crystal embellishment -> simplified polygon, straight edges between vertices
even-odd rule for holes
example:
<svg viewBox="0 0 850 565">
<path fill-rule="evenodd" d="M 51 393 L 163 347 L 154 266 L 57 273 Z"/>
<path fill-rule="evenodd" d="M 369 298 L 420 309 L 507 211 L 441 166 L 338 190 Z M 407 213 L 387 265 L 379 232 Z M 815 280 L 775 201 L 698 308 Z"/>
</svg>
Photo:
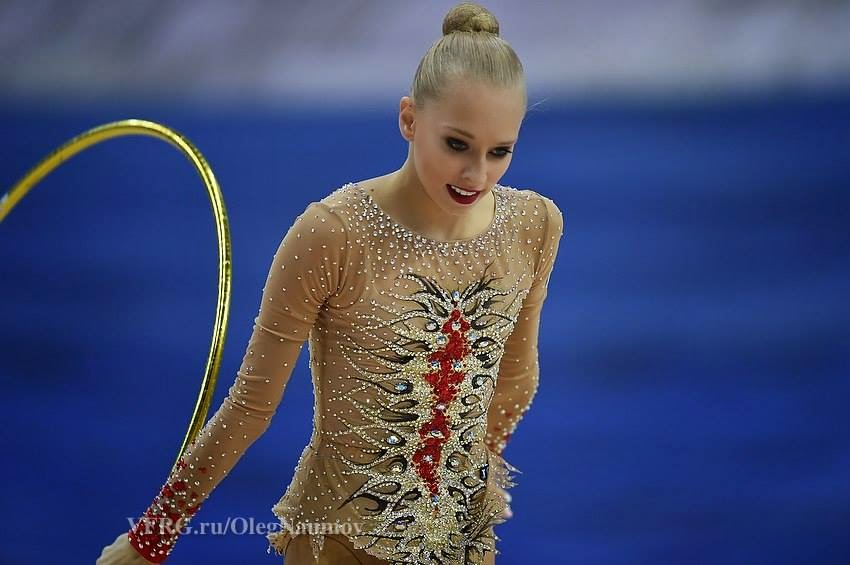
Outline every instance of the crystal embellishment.
<svg viewBox="0 0 850 565">
<path fill-rule="evenodd" d="M 508 219 L 510 218 L 508 198 L 505 193 L 513 189 L 497 184 L 491 189 L 495 199 L 495 215 L 487 230 L 476 236 L 469 239 L 450 241 L 443 241 L 435 240 L 407 228 L 399 224 L 381 209 L 372 197 L 368 190 L 358 183 L 349 183 L 346 187 L 350 185 L 361 192 L 367 211 L 380 230 L 376 235 L 382 234 L 396 238 L 407 244 L 412 244 L 414 249 L 426 255 L 432 255 L 437 254 L 445 256 L 469 255 L 478 253 L 482 249 L 492 249 L 494 245 L 507 230 Z"/>
</svg>

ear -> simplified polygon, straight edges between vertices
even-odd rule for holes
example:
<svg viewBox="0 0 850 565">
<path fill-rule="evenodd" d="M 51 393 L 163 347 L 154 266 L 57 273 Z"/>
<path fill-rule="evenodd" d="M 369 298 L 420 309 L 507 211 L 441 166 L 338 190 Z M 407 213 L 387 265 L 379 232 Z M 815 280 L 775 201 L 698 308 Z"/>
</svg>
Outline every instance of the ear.
<svg viewBox="0 0 850 565">
<path fill-rule="evenodd" d="M 399 126 L 402 137 L 411 143 L 413 141 L 415 126 L 415 107 L 412 100 L 408 95 L 401 98 L 399 105 Z"/>
</svg>

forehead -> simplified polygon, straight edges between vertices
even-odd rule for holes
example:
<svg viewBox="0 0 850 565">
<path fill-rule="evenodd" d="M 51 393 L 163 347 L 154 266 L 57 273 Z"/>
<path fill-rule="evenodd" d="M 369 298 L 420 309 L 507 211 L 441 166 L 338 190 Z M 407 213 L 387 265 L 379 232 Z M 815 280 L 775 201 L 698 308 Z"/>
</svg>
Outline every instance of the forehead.
<svg viewBox="0 0 850 565">
<path fill-rule="evenodd" d="M 517 88 L 506 89 L 472 81 L 454 80 L 447 85 L 439 99 L 426 105 L 424 111 L 428 119 L 438 126 L 453 126 L 477 135 L 509 139 L 517 134 L 525 112 L 524 90 Z"/>
</svg>

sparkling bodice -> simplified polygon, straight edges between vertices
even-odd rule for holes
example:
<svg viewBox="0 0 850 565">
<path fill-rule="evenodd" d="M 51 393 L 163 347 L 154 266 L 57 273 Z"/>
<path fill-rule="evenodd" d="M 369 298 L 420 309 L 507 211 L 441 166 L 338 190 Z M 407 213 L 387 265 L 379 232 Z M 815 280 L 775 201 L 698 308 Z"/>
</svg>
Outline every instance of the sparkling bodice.
<svg viewBox="0 0 850 565">
<path fill-rule="evenodd" d="M 349 183 L 307 207 L 284 237 L 273 259 L 247 351 L 227 398 L 174 469 L 145 516 L 189 520 L 249 445 L 267 429 L 304 342 L 308 343 L 315 398 L 313 434 L 301 455 L 291 483 L 272 510 L 281 520 L 282 530 L 268 535 L 270 547 L 281 553 L 291 535 L 309 535 L 317 553 L 331 524 L 347 535 L 352 545 L 386 561 L 402 563 L 479 563 L 485 551 L 495 551 L 494 525 L 502 522 L 505 503 L 497 487 L 510 488 L 516 470 L 501 457 L 506 443 L 536 393 L 539 377 L 537 339 L 541 310 L 563 228 L 562 214 L 552 201 L 533 191 L 495 185 L 496 214 L 486 231 L 471 239 L 448 242 L 435 241 L 401 226 L 384 212 L 360 184 Z M 130 534 L 131 542 L 149 559 L 165 559 L 176 540 L 176 535 L 142 534 L 138 525 Z"/>
</svg>

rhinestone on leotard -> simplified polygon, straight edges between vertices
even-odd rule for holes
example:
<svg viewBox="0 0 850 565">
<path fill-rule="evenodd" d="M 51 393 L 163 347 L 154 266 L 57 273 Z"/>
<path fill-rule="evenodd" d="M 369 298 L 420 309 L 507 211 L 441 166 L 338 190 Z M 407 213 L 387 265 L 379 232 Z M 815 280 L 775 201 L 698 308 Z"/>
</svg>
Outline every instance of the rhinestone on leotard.
<svg viewBox="0 0 850 565">
<path fill-rule="evenodd" d="M 275 549 L 283 552 L 295 529 L 310 523 L 350 522 L 363 524 L 356 543 L 382 562 L 433 565 L 437 559 L 471 565 L 496 548 L 489 526 L 499 522 L 500 492 L 493 486 L 510 487 L 510 466 L 500 455 L 536 391 L 538 373 L 536 332 L 540 305 L 562 225 L 553 204 L 534 193 L 496 185 L 492 189 L 497 211 L 490 226 L 476 238 L 438 242 L 403 227 L 382 211 L 366 189 L 352 182 L 310 207 L 295 221 L 275 255 L 248 350 L 229 399 L 186 452 L 186 468 L 177 468 L 151 509 L 153 516 L 192 513 L 268 424 L 302 346 L 309 345 L 309 365 L 315 391 L 314 434 L 298 462 L 289 488 L 273 509 L 283 528 L 267 536 Z M 158 560 L 170 551 L 174 539 L 137 538 L 145 555 Z M 315 556 L 321 552 L 325 535 L 311 532 L 308 537 Z"/>
</svg>

